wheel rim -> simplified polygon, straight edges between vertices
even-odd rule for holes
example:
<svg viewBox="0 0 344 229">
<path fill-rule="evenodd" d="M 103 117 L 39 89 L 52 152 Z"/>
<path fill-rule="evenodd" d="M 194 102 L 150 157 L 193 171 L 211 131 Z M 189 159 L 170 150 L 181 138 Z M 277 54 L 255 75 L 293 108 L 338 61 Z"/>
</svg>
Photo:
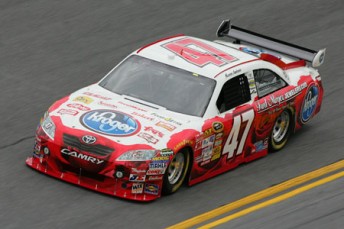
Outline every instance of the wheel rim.
<svg viewBox="0 0 344 229">
<path fill-rule="evenodd" d="M 169 183 L 173 185 L 173 184 L 177 183 L 182 175 L 184 167 L 185 161 L 184 156 L 182 153 L 178 153 L 173 159 L 170 164 L 168 168 L 168 177 Z"/>
<path fill-rule="evenodd" d="M 273 132 L 273 138 L 274 142 L 281 142 L 284 138 L 286 135 L 288 131 L 290 121 L 290 117 L 288 112 L 287 111 L 283 111 L 283 112 L 277 119 L 274 125 Z"/>
</svg>

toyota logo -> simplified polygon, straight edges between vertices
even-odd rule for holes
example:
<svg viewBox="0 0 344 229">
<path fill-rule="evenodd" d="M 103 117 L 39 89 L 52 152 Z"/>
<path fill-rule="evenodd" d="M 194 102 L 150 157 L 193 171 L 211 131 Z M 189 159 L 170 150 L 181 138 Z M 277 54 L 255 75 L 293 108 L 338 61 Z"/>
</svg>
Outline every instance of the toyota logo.
<svg viewBox="0 0 344 229">
<path fill-rule="evenodd" d="M 87 144 L 94 144 L 96 141 L 97 140 L 96 137 L 88 135 L 86 135 L 82 137 L 82 141 Z"/>
</svg>

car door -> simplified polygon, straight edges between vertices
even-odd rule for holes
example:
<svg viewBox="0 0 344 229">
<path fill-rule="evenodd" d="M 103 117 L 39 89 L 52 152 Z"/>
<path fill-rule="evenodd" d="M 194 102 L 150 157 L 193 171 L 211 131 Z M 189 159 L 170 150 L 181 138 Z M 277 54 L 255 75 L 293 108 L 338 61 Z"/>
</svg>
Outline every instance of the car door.
<svg viewBox="0 0 344 229">
<path fill-rule="evenodd" d="M 249 83 L 246 74 L 240 74 L 227 79 L 224 83 L 219 94 L 216 99 L 216 106 L 219 114 L 212 118 L 206 120 L 202 128 L 202 132 L 196 138 L 196 142 L 194 150 L 194 163 L 191 175 L 191 183 L 196 183 L 202 180 L 206 179 L 233 168 L 244 161 L 245 153 L 249 148 L 245 143 L 249 137 L 255 113 L 252 105 L 253 101 L 251 95 Z"/>
<path fill-rule="evenodd" d="M 252 125 L 254 122 L 255 111 L 252 105 L 253 100 L 250 83 L 247 74 L 241 74 L 230 79 L 224 84 L 219 96 L 216 104 L 224 120 L 225 131 L 225 135 L 222 147 L 222 157 L 224 157 L 226 161 L 226 168 L 228 169 L 236 166 L 245 160 L 246 157 L 250 154 L 251 150 L 250 144 L 251 140 Z"/>
</svg>

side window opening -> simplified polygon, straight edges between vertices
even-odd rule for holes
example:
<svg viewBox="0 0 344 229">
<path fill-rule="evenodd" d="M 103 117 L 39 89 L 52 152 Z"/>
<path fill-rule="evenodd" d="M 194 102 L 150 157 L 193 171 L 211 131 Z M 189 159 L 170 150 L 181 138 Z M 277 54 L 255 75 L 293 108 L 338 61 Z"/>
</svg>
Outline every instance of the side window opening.
<svg viewBox="0 0 344 229">
<path fill-rule="evenodd" d="M 272 93 L 286 86 L 287 84 L 279 75 L 267 69 L 258 69 L 260 70 L 255 70 L 253 71 L 255 79 L 257 89 L 258 97 L 260 98 Z"/>
<path fill-rule="evenodd" d="M 216 103 L 217 107 L 221 113 L 228 110 L 245 103 L 251 100 L 251 96 L 247 77 L 243 74 L 242 74 L 227 81 L 224 85 L 221 91 L 218 99 Z"/>
</svg>

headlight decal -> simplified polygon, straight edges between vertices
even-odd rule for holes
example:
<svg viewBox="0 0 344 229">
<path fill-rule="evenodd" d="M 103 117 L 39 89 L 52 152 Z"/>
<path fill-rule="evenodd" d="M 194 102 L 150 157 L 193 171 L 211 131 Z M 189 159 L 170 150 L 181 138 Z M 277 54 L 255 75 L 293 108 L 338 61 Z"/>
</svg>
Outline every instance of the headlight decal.
<svg viewBox="0 0 344 229">
<path fill-rule="evenodd" d="M 158 152 L 159 151 L 153 150 L 133 150 L 123 153 L 118 159 L 117 157 L 117 161 L 146 161 L 150 160 L 154 157 L 155 157 Z"/>
<path fill-rule="evenodd" d="M 56 127 L 54 123 L 50 117 L 51 116 L 46 115 L 45 116 L 42 122 L 41 126 L 43 130 L 48 136 L 50 139 L 54 140 Z"/>
</svg>

